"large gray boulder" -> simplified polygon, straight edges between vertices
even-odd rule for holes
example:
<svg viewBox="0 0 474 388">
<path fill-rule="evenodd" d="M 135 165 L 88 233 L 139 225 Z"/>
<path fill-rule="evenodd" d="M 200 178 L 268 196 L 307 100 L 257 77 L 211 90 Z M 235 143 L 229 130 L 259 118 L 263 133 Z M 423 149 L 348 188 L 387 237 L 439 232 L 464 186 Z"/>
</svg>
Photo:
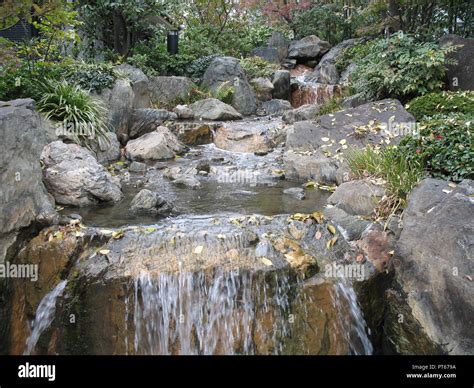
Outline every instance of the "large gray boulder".
<svg viewBox="0 0 474 388">
<path fill-rule="evenodd" d="M 424 179 L 409 195 L 408 206 L 403 215 L 403 229 L 395 248 L 395 281 L 408 306 L 407 310 L 421 327 L 424 334 L 446 354 L 474 354 L 474 289 L 472 281 L 474 270 L 474 224 L 472 215 L 474 214 L 474 181 L 466 180 L 454 188 L 444 181 L 432 179 Z M 402 353 L 416 353 L 417 349 L 412 347 L 412 343 L 405 340 L 409 332 L 403 332 L 404 325 L 394 322 L 387 321 L 389 326 L 387 332 L 397 334 L 387 339 L 395 344 Z M 402 305 L 397 304 L 391 307 L 402 309 Z"/>
<path fill-rule="evenodd" d="M 108 123 L 111 128 L 117 135 L 120 138 L 128 135 L 128 131 L 129 119 L 133 111 L 135 98 L 131 83 L 128 79 L 117 79 L 114 85 L 110 88 L 104 89 L 98 96 L 104 103 L 108 111 Z"/>
<path fill-rule="evenodd" d="M 336 68 L 336 62 L 340 57 L 345 49 L 350 48 L 363 41 L 363 39 L 350 39 L 344 41 L 333 47 L 323 56 L 316 67 L 313 72 L 306 77 L 306 79 L 320 83 L 335 84 L 339 82 L 339 74 Z"/>
<path fill-rule="evenodd" d="M 47 192 L 42 181 L 42 174 L 39 160 L 42 149 L 45 143 L 44 123 L 39 114 L 34 111 L 34 102 L 30 98 L 5 102 L 0 102 L 0 134 L 1 138 L 0 147 L 0 245 L 0 264 L 4 261 L 8 249 L 15 241 L 18 230 L 27 227 L 36 221 L 45 222 L 53 221 L 56 217 L 53 198 Z"/>
<path fill-rule="evenodd" d="M 450 34 L 443 36 L 440 40 L 440 45 L 444 46 L 448 44 L 455 45 L 461 45 L 462 47 L 453 53 L 449 54 L 448 58 L 456 60 L 457 64 L 449 65 L 447 67 L 447 71 L 446 75 L 448 84 L 450 90 L 474 90 L 474 39 L 470 38 L 463 38 L 454 34 Z"/>
<path fill-rule="evenodd" d="M 291 76 L 289 71 L 285 70 L 277 70 L 274 75 L 272 82 L 274 87 L 273 94 L 273 98 L 278 99 L 290 100 L 291 94 Z"/>
<path fill-rule="evenodd" d="M 412 131 L 415 120 L 412 115 L 407 112 L 398 100 L 387 99 L 382 101 L 372 102 L 357 107 L 343 110 L 330 114 L 320 116 L 314 121 L 307 121 L 297 122 L 287 132 L 286 146 L 291 149 L 310 150 L 317 150 L 321 148 L 332 155 L 336 155 L 336 150 L 343 151 L 348 147 L 363 147 L 367 144 L 397 144 L 402 136 Z"/>
<path fill-rule="evenodd" d="M 311 35 L 296 41 L 292 41 L 289 46 L 289 50 L 288 57 L 291 59 L 296 59 L 301 61 L 305 61 L 312 60 L 319 58 L 327 52 L 331 47 L 330 43 L 322 40 L 315 35 Z"/>
<path fill-rule="evenodd" d="M 209 99 L 200 100 L 194 103 L 189 106 L 193 113 L 195 118 L 205 120 L 237 120 L 242 118 L 242 115 L 238 112 L 230 105 L 226 104 L 219 100 L 214 98 L 207 98 Z"/>
<path fill-rule="evenodd" d="M 253 90 L 247 80 L 245 73 L 240 64 L 240 62 L 237 58 L 229 57 L 217 57 L 210 64 L 203 76 L 202 85 L 210 89 L 214 96 L 219 87 L 225 83 L 231 86 L 235 89 L 231 104 L 237 111 L 244 115 L 250 115 L 255 113 L 257 107 L 256 104 L 256 98 Z"/>
<path fill-rule="evenodd" d="M 150 107 L 151 101 L 150 97 L 149 82 L 150 82 L 147 76 L 139 69 L 128 64 L 123 64 L 117 67 L 118 70 L 125 73 L 128 77 L 131 82 L 132 88 L 134 93 L 134 97 L 133 108 L 137 109 L 140 108 L 146 108 Z"/>
<path fill-rule="evenodd" d="M 328 203 L 334 205 L 343 210 L 350 215 L 369 216 L 373 215 L 374 211 L 385 194 L 385 189 L 381 186 L 372 184 L 372 183 L 360 180 L 359 180 L 342 183 L 328 199 Z"/>
<path fill-rule="evenodd" d="M 138 138 L 128 142 L 125 149 L 126 157 L 131 160 L 137 161 L 150 160 L 165 160 L 174 158 L 178 154 L 185 152 L 185 147 L 176 137 L 167 127 L 159 127 L 154 131 L 146 134 Z"/>
<path fill-rule="evenodd" d="M 44 165 L 43 176 L 43 180 L 48 190 L 54 197 L 57 203 L 65 205 L 82 206 L 92 205 L 101 202 L 118 202 L 122 197 L 120 180 L 112 175 L 101 165 L 97 161 L 91 153 L 86 149 L 76 144 L 66 144 L 60 141 L 56 141 L 47 145 L 43 150 L 41 156 L 41 160 Z"/>
<path fill-rule="evenodd" d="M 178 116 L 174 113 L 163 109 L 158 109 L 146 108 L 144 109 L 136 109 L 134 110 L 130 120 L 129 137 L 133 139 L 137 138 L 147 133 L 154 131 L 165 122 L 169 120 L 176 120 Z"/>
<path fill-rule="evenodd" d="M 150 78 L 149 89 L 150 87 L 151 98 L 152 102 L 164 108 L 169 109 L 186 100 L 190 92 L 195 86 L 192 80 L 186 77 L 166 76 L 155 76 Z"/>
</svg>

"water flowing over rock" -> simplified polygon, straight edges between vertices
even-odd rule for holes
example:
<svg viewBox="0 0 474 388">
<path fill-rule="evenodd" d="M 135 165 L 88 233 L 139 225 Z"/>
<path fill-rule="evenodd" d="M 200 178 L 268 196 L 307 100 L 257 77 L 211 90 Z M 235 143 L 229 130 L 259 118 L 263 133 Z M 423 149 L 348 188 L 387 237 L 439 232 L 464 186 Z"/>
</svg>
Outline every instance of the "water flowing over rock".
<svg viewBox="0 0 474 388">
<path fill-rule="evenodd" d="M 291 97 L 291 105 L 296 108 L 309 104 L 313 104 L 322 105 L 332 98 L 340 95 L 342 91 L 341 85 L 333 84 L 320 83 L 313 81 L 307 81 L 299 77 L 292 88 Z"/>
<path fill-rule="evenodd" d="M 67 281 L 63 280 L 49 293 L 44 297 L 38 306 L 36 313 L 35 319 L 32 325 L 32 331 L 26 342 L 26 348 L 24 354 L 29 356 L 34 349 L 41 335 L 50 325 L 53 321 L 56 307 L 56 300 L 62 294 L 67 283 Z"/>
<path fill-rule="evenodd" d="M 200 100 L 190 105 L 190 108 L 193 112 L 195 117 L 204 120 L 237 120 L 242 118 L 242 115 L 238 112 L 231 106 L 220 101 L 220 100 L 213 98 L 207 98 L 209 99 Z"/>
<path fill-rule="evenodd" d="M 151 99 L 153 103 L 160 105 L 164 108 L 170 109 L 177 104 L 177 103 L 186 99 L 191 91 L 195 86 L 191 79 L 186 77 L 166 76 L 155 76 L 150 78 L 149 86 L 151 94 Z"/>
<path fill-rule="evenodd" d="M 366 333 L 365 323 L 357 304 L 352 286 L 333 279 L 313 278 L 311 282 L 303 280 L 319 271 L 326 263 L 344 258 L 348 247 L 340 240 L 328 252 L 325 245 L 332 237 L 325 224 L 319 224 L 309 216 L 304 223 L 287 217 L 238 216 L 178 218 L 160 224 L 111 230 L 88 228 L 81 229 L 84 236 L 73 238 L 80 242 L 80 249 L 75 249 L 75 263 L 67 278 L 39 303 L 35 316 L 43 315 L 55 305 L 55 314 L 35 341 L 35 353 L 80 354 L 370 354 L 373 350 Z M 63 230 L 65 240 L 77 234 L 78 225 L 71 225 Z M 64 325 L 71 311 L 76 311 L 76 325 Z M 62 293 L 61 302 L 53 303 L 53 296 L 60 296 L 67 279 L 67 292 Z M 41 239 L 32 241 L 28 252 L 34 252 Z M 318 230 L 324 236 L 318 240 L 313 237 Z M 45 233 L 53 235 L 57 232 L 52 228 Z"/>
<path fill-rule="evenodd" d="M 166 127 L 159 127 L 154 131 L 146 134 L 134 140 L 128 142 L 125 149 L 127 159 L 140 161 L 145 160 L 164 160 L 171 159 L 185 151 L 185 147 L 181 144 L 173 133 Z"/>
<path fill-rule="evenodd" d="M 82 147 L 76 144 L 66 144 L 60 141 L 56 141 L 47 145 L 43 150 L 40 160 L 44 163 L 43 180 L 48 190 L 54 197 L 57 203 L 67 205 L 80 206 L 84 206 L 98 203 L 103 201 L 108 202 L 117 202 L 122 198 L 121 185 L 119 179 L 112 177 L 110 173 L 101 165 L 97 161 L 89 151 Z"/>
<path fill-rule="evenodd" d="M 474 183 L 467 179 L 454 188 L 448 186 L 448 182 L 434 179 L 425 179 L 413 190 L 408 199 L 408 206 L 403 215 L 403 229 L 395 249 L 395 281 L 400 288 L 399 297 L 404 303 L 392 304 L 393 314 L 404 313 L 415 321 L 432 344 L 431 348 L 427 346 L 421 347 L 418 341 L 410 341 L 411 335 L 406 328 L 395 328 L 396 322 L 389 322 L 389 339 L 399 352 L 410 354 L 424 352 L 429 353 L 438 346 L 447 354 L 472 354 L 474 346 L 474 327 L 471 323 L 474 315 L 474 289 L 470 278 L 474 269 L 472 261 L 474 254 L 474 228 L 472 217 L 474 210 Z"/>
<path fill-rule="evenodd" d="M 36 221 L 48 222 L 53 220 L 56 216 L 53 199 L 47 192 L 42 182 L 41 168 L 38 160 L 45 142 L 44 131 L 44 122 L 34 110 L 34 103 L 32 99 L 0 102 L 0 133 L 2 141 L 0 143 L 0 166 L 0 182 L 1 186 L 0 199 L 0 263 L 3 261 L 8 249 L 16 239 L 16 232 Z"/>
<path fill-rule="evenodd" d="M 245 73 L 240 64 L 240 62 L 237 58 L 229 57 L 217 57 L 210 64 L 203 76 L 202 85 L 209 88 L 214 95 L 219 87 L 224 84 L 234 88 L 234 91 L 231 104 L 237 111 L 243 115 L 250 115 L 255 113 L 257 107 L 255 94 L 247 80 Z"/>
</svg>

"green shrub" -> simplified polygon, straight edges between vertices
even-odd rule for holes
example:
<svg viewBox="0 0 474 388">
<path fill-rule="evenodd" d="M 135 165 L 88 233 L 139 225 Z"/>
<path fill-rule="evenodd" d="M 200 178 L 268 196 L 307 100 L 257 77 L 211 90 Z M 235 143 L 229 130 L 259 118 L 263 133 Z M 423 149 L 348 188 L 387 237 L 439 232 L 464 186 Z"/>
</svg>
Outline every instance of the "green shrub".
<svg viewBox="0 0 474 388">
<path fill-rule="evenodd" d="M 250 57 L 242 59 L 240 63 L 246 74 L 249 79 L 260 77 L 271 77 L 274 72 L 278 70 L 279 66 L 275 64 L 270 63 L 266 61 L 261 57 L 253 56 L 255 57 Z"/>
<path fill-rule="evenodd" d="M 397 98 L 405 101 L 413 97 L 431 92 L 440 91 L 444 85 L 446 55 L 457 48 L 453 46 L 440 47 L 436 44 L 428 42 L 418 42 L 412 37 L 401 32 L 391 36 L 389 39 L 381 38 L 368 43 L 369 47 L 368 54 L 356 61 L 357 67 L 351 78 L 351 85 L 356 93 L 360 93 L 368 99 Z"/>
<path fill-rule="evenodd" d="M 215 98 L 216 98 L 223 102 L 227 104 L 230 104 L 232 100 L 233 96 L 235 92 L 235 88 L 227 81 L 225 82 L 221 83 L 216 90 L 215 94 Z"/>
<path fill-rule="evenodd" d="M 448 114 L 452 112 L 474 116 L 474 91 L 462 91 L 452 92 L 444 91 L 440 93 L 430 93 L 416 98 L 412 100 L 406 105 L 406 109 L 418 120 L 420 120 L 425 116 L 432 116 L 438 114 Z"/>
<path fill-rule="evenodd" d="M 93 141 L 107 141 L 106 133 L 108 130 L 108 126 L 106 122 L 106 110 L 100 101 L 90 96 L 88 92 L 82 89 L 78 86 L 64 81 L 60 82 L 48 79 L 43 81 L 37 81 L 34 85 L 32 93 L 37 102 L 37 110 L 45 115 L 45 117 L 60 123 L 63 127 L 68 129 L 68 136 L 77 143 L 89 147 Z"/>
<path fill-rule="evenodd" d="M 205 72 L 211 63 L 218 55 L 213 54 L 199 58 L 190 63 L 186 70 L 187 75 L 192 79 L 197 82 L 202 78 Z"/>
<path fill-rule="evenodd" d="M 83 89 L 93 91 L 100 93 L 103 89 L 111 87 L 114 83 L 118 76 L 117 72 L 114 69 L 113 65 L 108 63 L 95 63 L 75 62 L 64 67 L 64 78 L 70 83 L 77 85 Z"/>
<path fill-rule="evenodd" d="M 455 181 L 460 181 L 465 178 L 474 179 L 474 136 L 472 128 L 472 116 L 451 114 L 447 116 L 440 115 L 426 118 L 419 126 L 419 136 L 407 136 L 402 139 L 399 147 L 408 161 L 415 161 L 421 163 L 427 171 L 433 177 Z"/>
<path fill-rule="evenodd" d="M 358 178 L 370 177 L 375 178 L 382 179 L 387 193 L 387 197 L 381 206 L 383 208 L 380 215 L 387 216 L 402 207 L 406 205 L 406 196 L 421 179 L 424 175 L 423 165 L 420 160 L 406 158 L 403 152 L 395 146 L 383 148 L 368 146 L 364 149 L 353 149 L 348 152 L 346 158 L 349 167 L 354 175 Z"/>
</svg>

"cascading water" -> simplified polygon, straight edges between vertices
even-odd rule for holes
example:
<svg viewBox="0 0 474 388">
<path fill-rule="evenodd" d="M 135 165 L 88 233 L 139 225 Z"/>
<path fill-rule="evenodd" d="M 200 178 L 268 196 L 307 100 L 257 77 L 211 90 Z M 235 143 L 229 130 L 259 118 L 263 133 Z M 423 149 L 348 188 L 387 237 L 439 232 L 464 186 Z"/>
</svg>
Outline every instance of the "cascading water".
<svg viewBox="0 0 474 388">
<path fill-rule="evenodd" d="M 294 108 L 296 108 L 306 104 L 312 104 L 321 105 L 333 97 L 339 95 L 341 92 L 341 86 L 337 84 L 329 84 L 316 82 L 310 71 L 303 71 L 298 72 L 293 78 L 294 82 L 293 90 L 291 96 L 291 103 Z"/>
<path fill-rule="evenodd" d="M 264 275 L 243 271 L 234 271 L 226 272 L 216 269 L 212 274 L 202 272 L 192 273 L 182 273 L 178 275 L 162 274 L 155 278 L 146 273 L 142 273 L 136 279 L 133 285 L 134 302 L 133 317 L 127 315 L 126 320 L 133 321 L 134 331 L 134 341 L 134 354 L 287 354 L 286 344 L 292 341 L 301 341 L 298 352 L 307 353 L 305 339 L 295 339 L 291 316 L 295 313 L 305 326 L 311 326 L 307 305 L 319 303 L 307 295 L 301 282 L 290 283 L 287 274 L 273 273 Z M 350 284 L 336 283 L 332 287 L 332 302 L 337 312 L 334 324 L 334 333 L 329 334 L 343 333 L 345 345 L 351 354 L 372 354 L 373 348 L 367 336 L 365 322 L 355 299 L 355 293 Z"/>
<path fill-rule="evenodd" d="M 355 292 L 352 286 L 348 281 L 342 279 L 337 283 L 335 285 L 335 290 L 334 305 L 340 312 L 340 316 L 350 317 L 341 321 L 345 328 L 346 339 L 352 343 L 351 338 L 355 339 L 357 346 L 351 346 L 351 351 L 355 354 L 360 354 L 371 355 L 373 352 L 373 347 L 366 331 L 367 326 L 361 310 L 357 301 Z M 345 306 L 349 310 L 346 314 L 342 311 Z"/>
<path fill-rule="evenodd" d="M 55 315 L 57 298 L 61 296 L 67 284 L 67 280 L 63 280 L 50 292 L 44 296 L 37 308 L 36 315 L 31 327 L 31 333 L 26 342 L 26 347 L 23 355 L 28 355 L 32 353 L 41 335 L 51 324 Z"/>
<path fill-rule="evenodd" d="M 227 272 L 216 270 L 209 274 L 203 272 L 191 273 L 182 273 L 178 275 L 160 274 L 156 279 L 143 272 L 134 282 L 134 315 L 133 320 L 135 328 L 134 346 L 136 354 L 253 354 L 259 352 L 258 346 L 266 344 L 272 353 L 279 353 L 282 348 L 282 339 L 286 337 L 290 331 L 287 317 L 289 305 L 290 284 L 286 278 L 273 274 L 270 279 L 265 280 L 263 275 L 253 274 L 247 271 L 233 271 Z M 257 344 L 254 337 L 262 339 Z"/>
</svg>

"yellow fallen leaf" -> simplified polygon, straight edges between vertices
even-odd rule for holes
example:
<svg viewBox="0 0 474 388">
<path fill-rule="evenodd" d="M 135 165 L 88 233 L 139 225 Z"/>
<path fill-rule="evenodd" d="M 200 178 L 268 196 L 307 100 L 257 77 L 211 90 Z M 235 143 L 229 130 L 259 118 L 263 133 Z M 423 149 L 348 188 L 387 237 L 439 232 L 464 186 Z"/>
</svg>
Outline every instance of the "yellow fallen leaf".
<svg viewBox="0 0 474 388">
<path fill-rule="evenodd" d="M 268 259 L 264 257 L 261 257 L 260 259 L 263 264 L 267 266 L 271 266 L 273 265 L 272 261 L 271 261 Z"/>
<path fill-rule="evenodd" d="M 447 185 L 452 188 L 456 188 L 457 186 L 455 183 L 451 182 Z"/>
<path fill-rule="evenodd" d="M 343 139 L 339 141 L 339 144 L 343 145 L 347 143 L 347 140 L 345 139 Z"/>
<path fill-rule="evenodd" d="M 197 254 L 201 254 L 203 250 L 204 247 L 202 246 L 198 246 L 194 249 L 194 253 Z"/>
<path fill-rule="evenodd" d="M 218 238 L 224 240 L 222 239 L 226 239 L 226 236 L 222 234 L 218 234 L 217 236 Z"/>
<path fill-rule="evenodd" d="M 101 249 L 103 250 L 99 250 L 99 253 L 103 255 L 108 255 L 110 252 L 110 250 L 106 249 Z"/>
<path fill-rule="evenodd" d="M 324 142 L 328 142 L 330 139 L 326 137 L 322 137 L 321 140 Z"/>
<path fill-rule="evenodd" d="M 306 183 L 305 186 L 307 188 L 313 188 L 317 186 L 317 183 L 313 181 L 310 181 Z"/>
<path fill-rule="evenodd" d="M 320 212 L 316 212 L 318 211 L 314 212 L 313 211 L 312 215 L 311 215 L 313 219 L 315 219 L 320 225 L 323 222 L 324 218 L 323 214 Z"/>
<path fill-rule="evenodd" d="M 336 234 L 336 229 L 333 225 L 329 224 L 327 227 L 328 231 L 332 234 L 334 234 L 332 235 Z"/>
<path fill-rule="evenodd" d="M 145 229 L 146 234 L 147 233 L 151 233 L 157 230 L 157 229 L 153 227 L 149 227 Z"/>
<path fill-rule="evenodd" d="M 124 236 L 124 232 L 121 230 L 117 231 L 112 233 L 112 238 L 115 239 L 119 239 L 123 237 Z"/>
</svg>

